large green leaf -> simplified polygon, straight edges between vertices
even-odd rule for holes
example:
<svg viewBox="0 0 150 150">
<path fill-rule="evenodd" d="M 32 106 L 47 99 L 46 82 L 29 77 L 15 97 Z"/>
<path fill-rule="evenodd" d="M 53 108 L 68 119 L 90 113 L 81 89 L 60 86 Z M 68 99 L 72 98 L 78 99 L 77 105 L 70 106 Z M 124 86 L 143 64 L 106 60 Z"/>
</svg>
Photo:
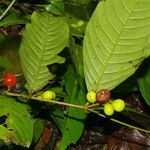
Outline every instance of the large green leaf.
<svg viewBox="0 0 150 150">
<path fill-rule="evenodd" d="M 75 144 L 80 137 L 83 131 L 84 127 L 84 121 L 86 117 L 86 115 L 85 111 L 70 107 L 67 107 L 62 126 L 62 137 L 61 141 L 59 145 L 59 150 L 65 150 L 69 144 L 73 143 Z M 82 105 L 86 103 L 86 99 L 84 90 L 80 85 L 78 79 L 77 79 L 75 70 L 73 66 L 69 66 L 67 73 L 65 75 L 65 79 L 64 79 L 66 86 L 66 90 L 68 95 L 65 99 L 65 102 L 78 105 Z"/>
<path fill-rule="evenodd" d="M 28 111 L 28 109 L 27 105 L 24 105 L 13 100 L 13 99 L 0 95 L 0 116 L 1 118 L 5 117 L 7 118 L 3 121 L 5 122 L 0 122 L 1 123 L 0 128 L 0 139 L 5 141 L 7 143 L 14 143 L 18 145 L 23 145 L 21 146 L 29 147 L 32 141 L 33 133 L 33 122 L 31 117 Z"/>
<path fill-rule="evenodd" d="M 57 17 L 47 12 L 34 12 L 32 16 L 32 20 L 31 24 L 28 24 L 23 35 L 23 38 L 21 46 L 20 51 L 21 62 L 25 78 L 26 78 L 28 88 L 30 92 L 33 92 L 40 89 L 47 84 L 49 80 L 53 78 L 53 76 L 49 71 L 47 67 L 47 65 L 49 65 L 55 63 L 60 63 L 64 62 L 64 58 L 61 57 L 57 55 L 60 51 L 62 51 L 65 46 L 67 45 L 69 36 L 69 31 L 68 26 L 64 17 L 61 16 Z"/>
<path fill-rule="evenodd" d="M 98 5 L 90 20 L 86 30 L 86 33 L 84 41 L 84 55 L 83 53 L 84 61 L 84 70 L 86 82 L 88 90 L 92 90 L 97 91 L 101 89 L 107 89 L 111 90 L 118 85 L 127 78 L 134 73 L 144 58 L 150 54 L 145 47 L 148 36 L 150 32 L 150 0 L 108 0 L 106 1 L 101 1 Z"/>
</svg>

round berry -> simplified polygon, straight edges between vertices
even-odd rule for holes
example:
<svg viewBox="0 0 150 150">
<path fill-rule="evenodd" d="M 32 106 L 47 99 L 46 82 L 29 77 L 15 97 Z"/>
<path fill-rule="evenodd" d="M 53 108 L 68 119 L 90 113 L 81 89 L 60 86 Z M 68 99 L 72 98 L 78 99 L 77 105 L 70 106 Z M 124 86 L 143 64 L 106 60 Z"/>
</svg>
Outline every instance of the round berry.
<svg viewBox="0 0 150 150">
<path fill-rule="evenodd" d="M 91 103 L 94 103 L 96 100 L 96 93 L 93 91 L 89 91 L 86 96 L 87 100 Z"/>
<path fill-rule="evenodd" d="M 46 100 L 54 99 L 56 96 L 55 92 L 51 91 L 46 91 L 42 94 L 42 98 Z"/>
<path fill-rule="evenodd" d="M 120 112 L 124 110 L 125 106 L 125 102 L 121 99 L 117 99 L 113 101 L 112 100 L 112 104 L 115 111 Z"/>
<path fill-rule="evenodd" d="M 96 102 L 99 103 L 105 103 L 109 102 L 110 98 L 110 92 L 108 90 L 104 89 L 102 91 L 101 89 L 98 93 L 97 91 L 96 98 Z"/>
<path fill-rule="evenodd" d="M 14 74 L 9 74 L 4 78 L 3 83 L 4 85 L 8 87 L 14 87 L 16 85 L 17 81 L 17 80 Z"/>
<path fill-rule="evenodd" d="M 78 27 L 80 27 L 84 25 L 84 21 L 82 20 L 80 20 L 77 24 Z"/>
<path fill-rule="evenodd" d="M 104 113 L 108 116 L 110 116 L 114 114 L 114 109 L 112 105 L 113 104 L 107 103 L 104 105 Z"/>
</svg>

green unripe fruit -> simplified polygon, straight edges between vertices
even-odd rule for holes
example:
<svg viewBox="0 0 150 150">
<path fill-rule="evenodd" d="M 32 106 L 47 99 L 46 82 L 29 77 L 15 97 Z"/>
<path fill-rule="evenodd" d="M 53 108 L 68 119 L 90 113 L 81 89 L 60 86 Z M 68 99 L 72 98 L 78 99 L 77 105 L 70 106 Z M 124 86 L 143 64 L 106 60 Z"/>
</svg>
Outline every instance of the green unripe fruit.
<svg viewBox="0 0 150 150">
<path fill-rule="evenodd" d="M 96 100 L 96 93 L 93 91 L 89 91 L 86 96 L 87 100 L 91 103 L 94 103 Z"/>
<path fill-rule="evenodd" d="M 114 114 L 114 109 L 112 105 L 113 104 L 107 103 L 104 105 L 104 113 L 108 116 L 110 116 Z"/>
<path fill-rule="evenodd" d="M 125 106 L 125 102 L 121 99 L 117 99 L 113 101 L 112 104 L 115 111 L 120 112 L 124 110 Z"/>
<path fill-rule="evenodd" d="M 42 94 L 42 98 L 46 100 L 50 100 L 55 98 L 56 96 L 55 92 L 51 91 L 46 91 Z"/>
</svg>

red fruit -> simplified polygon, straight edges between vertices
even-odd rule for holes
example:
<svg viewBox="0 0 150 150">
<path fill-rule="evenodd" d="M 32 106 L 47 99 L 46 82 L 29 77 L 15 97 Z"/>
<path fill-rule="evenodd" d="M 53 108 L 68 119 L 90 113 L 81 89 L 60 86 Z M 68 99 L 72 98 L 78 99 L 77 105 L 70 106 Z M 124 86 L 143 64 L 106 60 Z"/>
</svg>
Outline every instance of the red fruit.
<svg viewBox="0 0 150 150">
<path fill-rule="evenodd" d="M 101 89 L 98 93 L 97 91 L 96 98 L 96 102 L 99 103 L 105 103 L 109 102 L 110 98 L 110 92 L 108 90 L 104 89 L 102 91 Z"/>
<path fill-rule="evenodd" d="M 15 74 L 9 74 L 4 78 L 3 83 L 4 85 L 10 87 L 14 87 L 16 84 L 17 80 L 15 76 L 13 75 Z"/>
</svg>

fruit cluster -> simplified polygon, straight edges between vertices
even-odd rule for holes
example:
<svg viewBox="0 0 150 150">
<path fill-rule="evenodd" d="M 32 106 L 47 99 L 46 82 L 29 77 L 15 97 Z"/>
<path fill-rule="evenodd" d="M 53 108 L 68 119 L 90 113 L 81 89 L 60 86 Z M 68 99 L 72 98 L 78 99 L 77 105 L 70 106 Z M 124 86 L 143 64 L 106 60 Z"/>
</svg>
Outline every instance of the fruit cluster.
<svg viewBox="0 0 150 150">
<path fill-rule="evenodd" d="M 109 116 L 113 115 L 114 113 L 114 111 L 119 112 L 123 111 L 125 107 L 125 102 L 121 99 L 117 99 L 112 101 L 111 98 L 110 92 L 108 90 L 104 89 L 97 92 L 97 93 L 93 91 L 89 91 L 87 94 L 87 100 L 91 103 L 100 103 L 104 105 L 104 113 Z M 8 75 L 4 78 L 3 83 L 3 84 L 9 88 L 11 88 L 15 86 L 17 82 L 16 76 L 13 74 L 6 74 Z M 55 99 L 56 95 L 54 91 L 47 90 L 49 91 L 45 91 L 41 96 L 44 100 L 48 100 Z"/>
<path fill-rule="evenodd" d="M 114 100 L 112 102 L 108 103 L 107 102 L 104 106 L 104 113 L 108 116 L 110 116 L 114 114 L 114 111 L 119 112 L 123 111 L 125 107 L 125 102 L 121 99 L 118 99 Z"/>
<path fill-rule="evenodd" d="M 86 96 L 88 101 L 91 103 L 100 103 L 104 105 L 104 113 L 108 116 L 110 116 L 114 114 L 114 111 L 119 112 L 123 111 L 125 107 L 125 102 L 121 99 L 117 99 L 112 101 L 111 99 L 111 95 L 109 91 L 105 89 L 104 89 L 102 90 L 101 90 L 98 92 L 97 93 L 93 91 L 89 91 Z"/>
</svg>

